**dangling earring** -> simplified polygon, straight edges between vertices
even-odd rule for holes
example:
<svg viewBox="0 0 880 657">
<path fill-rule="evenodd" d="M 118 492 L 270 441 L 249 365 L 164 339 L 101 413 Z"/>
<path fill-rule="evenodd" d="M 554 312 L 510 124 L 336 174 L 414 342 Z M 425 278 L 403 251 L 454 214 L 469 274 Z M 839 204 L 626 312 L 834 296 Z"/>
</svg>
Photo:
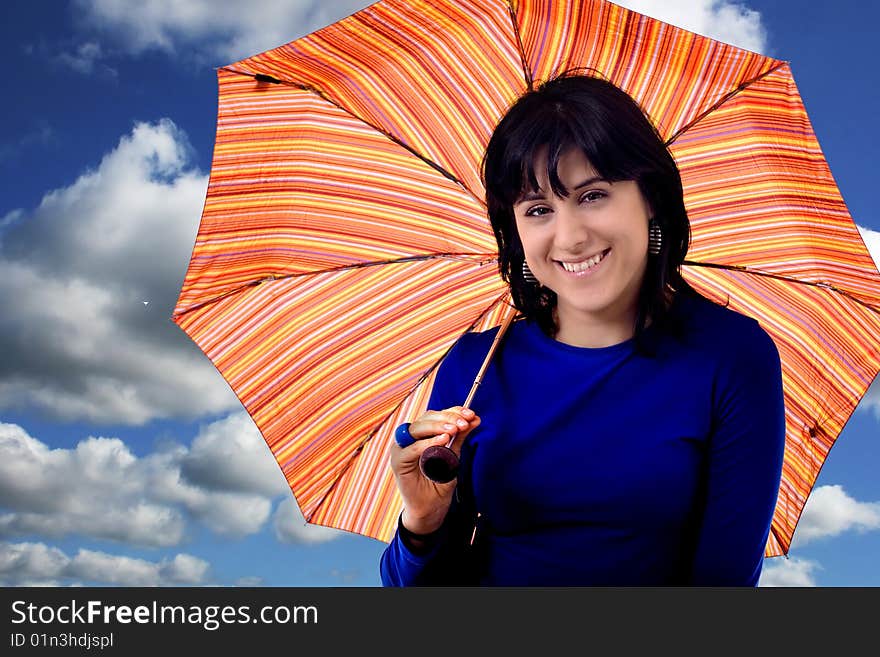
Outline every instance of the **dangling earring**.
<svg viewBox="0 0 880 657">
<path fill-rule="evenodd" d="M 528 284 L 533 285 L 537 285 L 538 281 L 529 267 L 526 261 L 523 259 L 522 268 L 522 273 L 524 281 Z"/>
<path fill-rule="evenodd" d="M 656 255 L 660 253 L 662 242 L 662 233 L 658 222 L 652 217 L 649 223 L 649 230 L 648 253 L 652 255 Z"/>
</svg>

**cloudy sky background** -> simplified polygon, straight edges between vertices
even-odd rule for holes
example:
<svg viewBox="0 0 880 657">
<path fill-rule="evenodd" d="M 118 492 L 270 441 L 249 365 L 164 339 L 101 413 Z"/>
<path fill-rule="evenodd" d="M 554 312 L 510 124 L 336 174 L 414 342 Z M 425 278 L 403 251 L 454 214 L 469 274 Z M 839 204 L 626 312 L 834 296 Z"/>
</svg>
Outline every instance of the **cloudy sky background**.
<svg viewBox="0 0 880 657">
<path fill-rule="evenodd" d="M 5 120 L 0 127 L 0 573 L 0 584 L 378 586 L 378 559 L 384 545 L 374 540 L 305 524 L 279 470 L 258 431 L 213 366 L 169 319 L 193 245 L 210 169 L 216 112 L 216 67 L 294 39 L 364 6 L 367 2 L 284 0 L 73 0 L 4 3 L 0 45 L 7 65 L 4 78 Z M 726 0 L 633 0 L 621 4 L 696 31 L 790 61 L 821 145 L 850 210 L 876 260 L 880 260 L 880 220 L 875 209 L 878 87 L 873 41 L 880 10 L 852 0 L 815 8 L 794 0 L 734 2 Z M 767 561 L 762 585 L 880 586 L 880 480 L 880 393 L 874 385 L 835 445 L 801 520 L 789 558 Z"/>
</svg>

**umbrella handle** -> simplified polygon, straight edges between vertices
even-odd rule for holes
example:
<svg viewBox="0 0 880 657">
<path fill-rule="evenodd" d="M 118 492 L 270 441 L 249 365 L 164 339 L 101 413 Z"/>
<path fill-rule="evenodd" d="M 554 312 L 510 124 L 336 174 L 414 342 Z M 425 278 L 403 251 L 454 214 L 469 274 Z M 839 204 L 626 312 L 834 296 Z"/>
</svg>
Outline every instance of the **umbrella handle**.
<svg viewBox="0 0 880 657">
<path fill-rule="evenodd" d="M 420 455 L 420 468 L 425 477 L 439 483 L 447 483 L 455 479 L 458 473 L 460 463 L 459 458 L 451 448 L 455 436 L 452 436 L 446 446 L 438 445 L 429 447 Z M 511 313 L 505 319 L 496 335 L 488 352 L 474 381 L 471 389 L 463 406 L 468 409 L 475 394 L 482 381 L 490 361 L 499 343 L 512 321 L 515 313 Z"/>
<path fill-rule="evenodd" d="M 460 464 L 459 458 L 451 448 L 441 445 L 435 445 L 428 448 L 421 454 L 419 464 L 423 475 L 429 479 L 438 483 L 446 483 L 456 478 L 457 476 Z"/>
</svg>

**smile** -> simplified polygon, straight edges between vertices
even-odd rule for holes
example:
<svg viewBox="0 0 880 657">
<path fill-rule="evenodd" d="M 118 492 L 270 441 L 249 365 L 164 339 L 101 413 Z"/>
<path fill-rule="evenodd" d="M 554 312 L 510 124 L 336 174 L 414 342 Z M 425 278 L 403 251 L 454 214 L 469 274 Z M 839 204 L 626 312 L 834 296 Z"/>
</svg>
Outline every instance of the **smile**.
<svg viewBox="0 0 880 657">
<path fill-rule="evenodd" d="M 611 249 L 609 248 L 589 258 L 575 262 L 557 261 L 560 266 L 567 272 L 575 274 L 583 274 L 597 267 L 605 258 Z"/>
</svg>

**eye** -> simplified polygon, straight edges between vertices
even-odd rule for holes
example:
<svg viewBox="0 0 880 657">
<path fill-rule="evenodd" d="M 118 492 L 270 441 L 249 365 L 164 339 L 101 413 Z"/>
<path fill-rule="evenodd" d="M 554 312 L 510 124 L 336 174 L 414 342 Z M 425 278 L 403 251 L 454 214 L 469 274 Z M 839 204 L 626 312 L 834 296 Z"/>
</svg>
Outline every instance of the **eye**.
<svg viewBox="0 0 880 657">
<path fill-rule="evenodd" d="M 524 216 L 533 217 L 543 216 L 551 212 L 550 208 L 544 205 L 537 205 L 529 208 L 524 212 Z"/>
<path fill-rule="evenodd" d="M 607 193 L 601 190 L 591 190 L 586 192 L 580 197 L 579 202 L 584 203 L 591 203 L 602 199 L 607 197 Z"/>
</svg>

